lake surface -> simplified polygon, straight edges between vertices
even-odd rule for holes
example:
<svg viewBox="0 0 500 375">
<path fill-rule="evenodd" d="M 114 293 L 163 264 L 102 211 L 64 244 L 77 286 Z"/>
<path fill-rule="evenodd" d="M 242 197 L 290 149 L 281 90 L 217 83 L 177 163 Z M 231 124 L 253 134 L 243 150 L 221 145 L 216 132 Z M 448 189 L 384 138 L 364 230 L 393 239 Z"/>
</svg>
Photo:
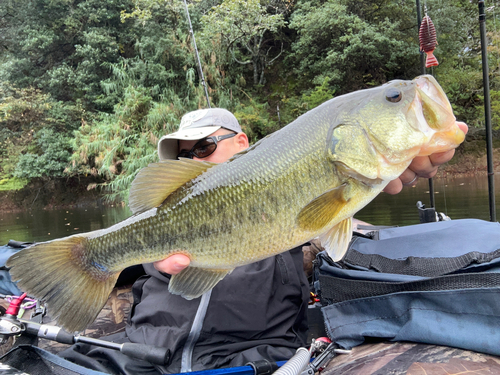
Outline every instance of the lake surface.
<svg viewBox="0 0 500 375">
<path fill-rule="evenodd" d="M 131 212 L 128 208 L 120 207 L 87 207 L 61 210 L 32 210 L 15 213 L 0 213 L 0 245 L 6 245 L 10 239 L 24 242 L 45 241 L 70 235 L 108 227 L 130 216 Z M 489 221 L 488 192 L 488 184 L 486 175 L 472 178 L 438 179 L 434 181 L 436 211 L 445 213 L 453 219 L 466 218 L 477 218 Z M 416 204 L 419 200 L 429 207 L 428 181 L 421 178 L 415 188 L 405 187 L 401 193 L 393 196 L 383 193 L 357 214 L 357 218 L 376 225 L 404 225 L 415 224 L 419 222 Z M 500 193 L 496 193 L 497 210 L 497 220 L 500 216 Z M 500 175 L 495 175 L 496 192 L 500 192 Z"/>
</svg>

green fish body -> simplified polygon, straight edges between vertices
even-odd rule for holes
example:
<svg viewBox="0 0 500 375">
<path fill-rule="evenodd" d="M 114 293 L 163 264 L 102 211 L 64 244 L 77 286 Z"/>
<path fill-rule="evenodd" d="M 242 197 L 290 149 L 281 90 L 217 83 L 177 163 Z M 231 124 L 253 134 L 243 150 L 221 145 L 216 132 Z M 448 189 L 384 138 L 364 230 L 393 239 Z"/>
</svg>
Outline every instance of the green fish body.
<svg viewBox="0 0 500 375">
<path fill-rule="evenodd" d="M 62 326 L 70 331 L 80 330 L 93 321 L 106 301 L 121 270 L 133 264 L 157 261 L 177 253 L 186 254 L 191 260 L 190 266 L 179 274 L 171 277 L 168 290 L 189 299 L 198 297 L 213 286 L 236 267 L 269 257 L 319 237 L 331 257 L 337 260 L 343 256 L 351 239 L 353 215 L 367 204 L 406 169 L 414 157 L 452 149 L 463 141 L 465 135 L 458 127 L 450 105 L 443 91 L 431 76 L 421 76 L 412 81 L 393 81 L 380 87 L 351 93 L 328 101 L 224 163 L 216 164 L 185 159 L 155 163 L 140 171 L 132 185 L 129 202 L 134 216 L 109 228 L 34 245 L 12 256 L 8 262 L 14 280 L 19 280 L 19 287 L 32 295 L 46 300 L 50 310 Z"/>
</svg>

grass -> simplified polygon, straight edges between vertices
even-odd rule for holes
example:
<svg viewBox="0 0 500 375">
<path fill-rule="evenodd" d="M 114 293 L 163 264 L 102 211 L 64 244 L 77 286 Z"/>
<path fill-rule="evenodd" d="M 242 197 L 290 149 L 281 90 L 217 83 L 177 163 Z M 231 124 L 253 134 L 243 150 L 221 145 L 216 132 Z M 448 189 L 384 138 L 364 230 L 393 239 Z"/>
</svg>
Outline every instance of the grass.
<svg viewBox="0 0 500 375">
<path fill-rule="evenodd" d="M 5 176 L 0 176 L 0 191 L 18 190 L 22 188 L 28 183 L 28 179 L 22 179 L 14 177 L 10 178 Z"/>
</svg>

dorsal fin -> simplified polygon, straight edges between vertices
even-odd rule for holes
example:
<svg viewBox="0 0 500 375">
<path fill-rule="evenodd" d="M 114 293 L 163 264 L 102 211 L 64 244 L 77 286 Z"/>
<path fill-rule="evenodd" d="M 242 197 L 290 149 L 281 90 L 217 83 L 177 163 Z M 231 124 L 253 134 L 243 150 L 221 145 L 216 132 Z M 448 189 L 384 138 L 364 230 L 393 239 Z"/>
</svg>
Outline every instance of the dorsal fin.
<svg viewBox="0 0 500 375">
<path fill-rule="evenodd" d="M 158 206 L 172 193 L 183 185 L 217 164 L 209 162 L 192 160 L 192 159 L 181 158 L 180 160 L 169 160 L 151 164 L 140 171 L 132 183 L 129 196 L 129 206 L 132 212 L 136 214 L 143 212 Z"/>
</svg>

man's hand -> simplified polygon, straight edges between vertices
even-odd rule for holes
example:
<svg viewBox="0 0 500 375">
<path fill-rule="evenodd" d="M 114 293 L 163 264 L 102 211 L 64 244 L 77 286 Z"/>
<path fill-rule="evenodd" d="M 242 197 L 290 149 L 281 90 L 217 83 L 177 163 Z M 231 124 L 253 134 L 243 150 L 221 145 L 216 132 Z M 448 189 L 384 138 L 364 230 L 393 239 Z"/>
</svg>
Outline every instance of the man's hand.
<svg viewBox="0 0 500 375">
<path fill-rule="evenodd" d="M 188 256 L 181 254 L 175 254 L 163 260 L 159 261 L 153 263 L 154 266 L 158 271 L 173 275 L 180 273 L 184 269 L 189 266 L 190 262 L 190 258 Z"/>
<path fill-rule="evenodd" d="M 449 161 L 453 156 L 455 152 L 454 149 L 446 152 L 437 153 L 427 156 L 415 157 L 409 167 L 403 172 L 399 178 L 390 182 L 383 191 L 389 194 L 396 194 L 400 192 L 404 186 L 414 186 L 419 178 L 432 178 L 437 172 L 439 166 Z M 466 134 L 468 130 L 468 126 L 462 122 L 457 122 L 457 124 L 460 128 Z"/>
</svg>

